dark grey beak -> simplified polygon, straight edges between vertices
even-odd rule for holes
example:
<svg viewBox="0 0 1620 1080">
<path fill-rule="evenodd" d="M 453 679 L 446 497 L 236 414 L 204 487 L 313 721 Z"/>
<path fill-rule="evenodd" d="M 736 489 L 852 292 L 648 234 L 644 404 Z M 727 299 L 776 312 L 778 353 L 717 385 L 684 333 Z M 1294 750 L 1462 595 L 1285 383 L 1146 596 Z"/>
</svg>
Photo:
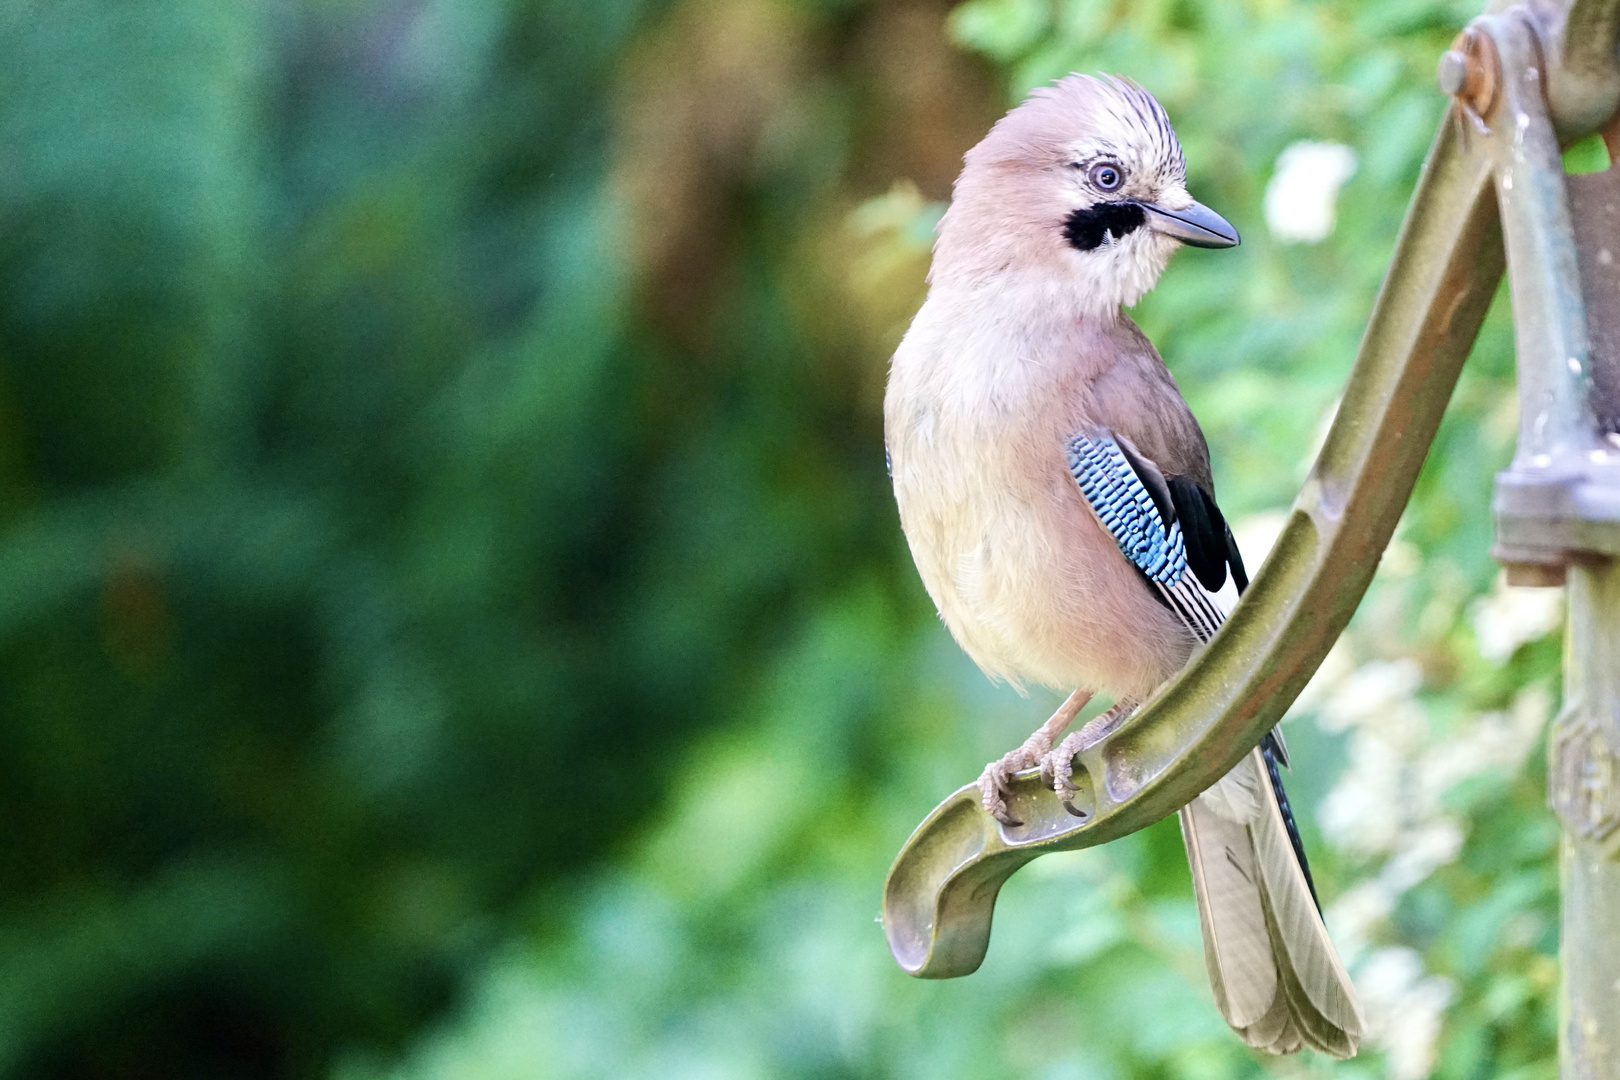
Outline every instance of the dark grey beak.
<svg viewBox="0 0 1620 1080">
<path fill-rule="evenodd" d="M 1235 247 L 1241 242 L 1236 229 L 1220 215 L 1202 204 L 1195 202 L 1182 209 L 1171 210 L 1153 203 L 1141 202 L 1140 206 L 1146 217 L 1145 225 L 1151 230 L 1173 237 L 1190 246 L 1213 249 Z"/>
</svg>

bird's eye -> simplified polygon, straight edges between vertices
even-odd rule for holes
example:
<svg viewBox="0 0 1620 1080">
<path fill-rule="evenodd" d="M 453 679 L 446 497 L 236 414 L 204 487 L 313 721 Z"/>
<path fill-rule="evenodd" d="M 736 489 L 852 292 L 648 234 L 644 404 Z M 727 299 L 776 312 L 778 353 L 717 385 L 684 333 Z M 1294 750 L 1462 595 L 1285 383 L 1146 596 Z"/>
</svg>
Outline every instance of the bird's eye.
<svg viewBox="0 0 1620 1080">
<path fill-rule="evenodd" d="M 1120 167 L 1111 163 L 1100 163 L 1092 167 L 1090 174 L 1090 179 L 1093 185 L 1100 190 L 1109 192 L 1117 190 L 1123 182 L 1123 173 Z"/>
</svg>

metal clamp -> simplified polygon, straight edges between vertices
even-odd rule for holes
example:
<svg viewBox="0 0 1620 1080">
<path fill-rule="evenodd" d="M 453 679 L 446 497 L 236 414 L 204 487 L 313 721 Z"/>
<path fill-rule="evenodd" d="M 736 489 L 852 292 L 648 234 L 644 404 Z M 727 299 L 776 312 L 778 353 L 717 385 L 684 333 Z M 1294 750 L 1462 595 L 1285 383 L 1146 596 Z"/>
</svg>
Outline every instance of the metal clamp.
<svg viewBox="0 0 1620 1080">
<path fill-rule="evenodd" d="M 1616 62 L 1616 2 L 1576 4 L 1566 21 L 1540 25 L 1524 7 L 1476 20 L 1468 32 L 1492 40 L 1501 70 L 1478 78 L 1500 84 L 1501 92 L 1479 138 L 1492 160 L 1510 276 L 1518 369 L 1521 426 L 1514 460 L 1496 479 L 1493 507 L 1497 526 L 1494 553 L 1515 585 L 1560 585 L 1571 562 L 1620 556 L 1620 438 L 1606 438 L 1597 418 L 1606 413 L 1610 432 L 1617 416 L 1615 335 L 1606 326 L 1589 327 L 1588 312 L 1612 319 L 1613 301 L 1589 304 L 1582 291 L 1616 287 L 1611 265 L 1620 254 L 1620 217 L 1613 210 L 1620 193 L 1614 173 L 1588 178 L 1565 178 L 1557 131 L 1579 137 L 1609 118 L 1620 99 L 1620 66 Z M 1580 45 L 1550 71 L 1544 57 L 1560 55 L 1559 44 Z M 1580 239 L 1572 225 L 1571 196 L 1582 202 Z M 1562 102 L 1568 115 L 1560 126 L 1552 109 Z M 1594 355 L 1593 338 L 1602 340 L 1602 355 Z"/>
</svg>

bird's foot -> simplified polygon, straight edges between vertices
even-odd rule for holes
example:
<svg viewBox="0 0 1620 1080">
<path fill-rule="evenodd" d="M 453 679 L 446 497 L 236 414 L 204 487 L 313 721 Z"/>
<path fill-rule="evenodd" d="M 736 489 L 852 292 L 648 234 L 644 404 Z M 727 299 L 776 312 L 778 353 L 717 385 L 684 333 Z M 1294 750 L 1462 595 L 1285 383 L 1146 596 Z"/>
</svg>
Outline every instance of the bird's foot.
<svg viewBox="0 0 1620 1080">
<path fill-rule="evenodd" d="M 1073 799 L 1078 790 L 1072 783 L 1075 755 L 1087 744 L 1084 729 L 1067 735 L 1056 747 L 1041 757 L 1040 764 L 1042 783 L 1056 793 L 1065 809 L 1072 815 L 1083 818 L 1089 816 L 1074 806 Z"/>
<path fill-rule="evenodd" d="M 1062 805 L 1070 814 L 1083 819 L 1089 817 L 1089 813 L 1076 807 L 1073 801 L 1078 790 L 1072 781 L 1075 756 L 1118 728 L 1135 708 L 1135 701 L 1121 700 L 1108 710 L 1094 718 L 1077 731 L 1071 733 L 1040 758 L 1041 780 L 1058 795 Z"/>
<path fill-rule="evenodd" d="M 1042 761 L 1051 751 L 1053 741 L 1085 706 L 1093 695 L 1091 690 L 1082 687 L 1076 689 L 1040 728 L 1035 731 L 1018 749 L 987 765 L 979 780 L 981 800 L 985 810 L 1005 826 L 1016 827 L 1024 824 L 1012 816 L 1007 807 L 1007 798 L 1011 794 L 1008 784 L 1013 775 Z"/>
<path fill-rule="evenodd" d="M 1016 827 L 1024 824 L 1009 813 L 1006 800 L 1011 794 L 1008 784 L 1013 775 L 1042 761 L 1051 750 L 1051 740 L 1044 728 L 1032 734 L 1021 746 L 986 766 L 979 780 L 981 800 L 985 810 L 1004 825 Z"/>
</svg>

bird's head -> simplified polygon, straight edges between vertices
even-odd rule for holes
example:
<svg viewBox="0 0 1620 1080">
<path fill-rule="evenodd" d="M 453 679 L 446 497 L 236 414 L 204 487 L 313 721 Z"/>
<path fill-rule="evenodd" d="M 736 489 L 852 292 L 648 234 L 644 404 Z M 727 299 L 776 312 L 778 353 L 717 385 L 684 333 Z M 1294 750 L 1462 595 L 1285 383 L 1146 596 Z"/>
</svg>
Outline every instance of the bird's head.
<svg viewBox="0 0 1620 1080">
<path fill-rule="evenodd" d="M 1000 121 L 968 155 L 940 229 L 931 276 L 935 282 L 1011 287 L 1063 296 L 1084 311 L 1106 315 L 1134 302 L 1153 286 L 1179 245 L 1219 248 L 1238 245 L 1238 233 L 1224 218 L 1190 197 L 1182 149 L 1162 107 L 1147 91 L 1126 80 L 1074 75 L 1037 91 Z"/>
</svg>

